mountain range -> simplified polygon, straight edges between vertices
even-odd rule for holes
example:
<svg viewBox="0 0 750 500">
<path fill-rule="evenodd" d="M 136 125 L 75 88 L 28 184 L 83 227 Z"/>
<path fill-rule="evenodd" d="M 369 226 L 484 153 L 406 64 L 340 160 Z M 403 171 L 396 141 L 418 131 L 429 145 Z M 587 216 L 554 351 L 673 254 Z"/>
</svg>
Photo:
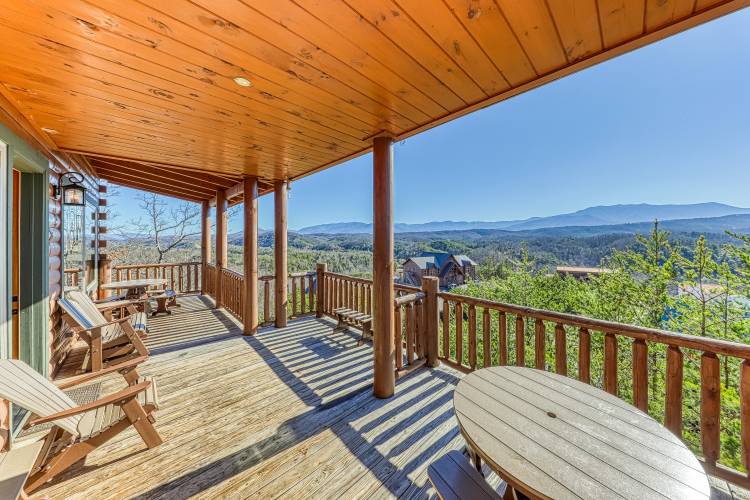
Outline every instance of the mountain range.
<svg viewBox="0 0 750 500">
<path fill-rule="evenodd" d="M 645 204 L 627 204 L 590 207 L 574 212 L 544 217 L 535 217 L 519 220 L 493 221 L 435 221 L 417 224 L 398 223 L 394 224 L 394 232 L 399 233 L 411 233 L 478 230 L 531 231 L 540 229 L 574 227 L 585 234 L 585 227 L 618 226 L 646 223 L 651 223 L 655 220 L 664 221 L 722 218 L 728 216 L 750 214 L 750 209 L 713 202 L 694 204 L 667 204 L 663 205 Z M 360 222 L 338 222 L 305 227 L 296 232 L 303 234 L 368 234 L 372 232 L 372 224 Z M 738 220 L 724 222 L 743 224 L 747 220 L 743 217 Z M 620 227 L 616 229 L 630 232 L 636 228 Z M 714 227 L 718 223 L 724 221 L 712 221 L 708 226 Z"/>
</svg>

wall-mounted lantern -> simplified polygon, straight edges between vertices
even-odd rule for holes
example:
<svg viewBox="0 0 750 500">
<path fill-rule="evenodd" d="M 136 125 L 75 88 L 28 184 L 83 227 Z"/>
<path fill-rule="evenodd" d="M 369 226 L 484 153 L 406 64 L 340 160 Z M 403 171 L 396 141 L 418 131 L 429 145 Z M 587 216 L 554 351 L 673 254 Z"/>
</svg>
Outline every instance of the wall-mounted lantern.
<svg viewBox="0 0 750 500">
<path fill-rule="evenodd" d="M 85 197 L 86 189 L 81 183 L 85 180 L 81 174 L 73 172 L 68 172 L 62 175 L 61 175 L 59 183 L 55 188 L 55 198 L 58 200 L 62 191 L 63 203 L 65 205 L 80 206 L 85 206 Z"/>
</svg>

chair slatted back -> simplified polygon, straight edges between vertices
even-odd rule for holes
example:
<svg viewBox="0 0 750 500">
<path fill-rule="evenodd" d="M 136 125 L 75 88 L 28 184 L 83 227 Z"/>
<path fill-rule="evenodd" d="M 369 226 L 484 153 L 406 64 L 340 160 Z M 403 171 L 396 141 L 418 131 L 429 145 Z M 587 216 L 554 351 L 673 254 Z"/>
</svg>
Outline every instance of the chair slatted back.
<svg viewBox="0 0 750 500">
<path fill-rule="evenodd" d="M 1 359 L 0 364 L 0 398 L 5 399 L 41 417 L 45 417 L 59 412 L 77 407 L 76 403 L 60 389 L 25 363 L 19 360 Z M 77 429 L 81 414 L 58 420 L 53 423 L 59 427 L 75 436 L 79 435 Z"/>
<path fill-rule="evenodd" d="M 89 328 L 109 322 L 88 295 L 77 290 L 68 292 L 65 299 L 60 299 L 58 302 L 65 311 L 71 316 L 74 321 L 78 322 L 80 327 Z M 102 329 L 101 335 L 103 339 L 109 339 L 114 338 L 120 335 L 120 327 L 117 325 L 108 325 Z"/>
</svg>

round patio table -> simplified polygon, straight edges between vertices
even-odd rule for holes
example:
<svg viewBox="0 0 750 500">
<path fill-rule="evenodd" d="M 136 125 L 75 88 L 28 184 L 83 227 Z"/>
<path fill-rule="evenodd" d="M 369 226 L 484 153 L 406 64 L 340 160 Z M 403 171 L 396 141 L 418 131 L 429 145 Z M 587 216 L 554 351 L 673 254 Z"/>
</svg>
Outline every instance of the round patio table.
<svg viewBox="0 0 750 500">
<path fill-rule="evenodd" d="M 461 432 L 470 448 L 517 491 L 533 498 L 669 498 L 682 499 L 711 497 L 707 475 L 696 458 L 678 438 L 648 415 L 610 394 L 577 380 L 536 369 L 506 366 L 481 369 L 465 376 L 458 384 L 454 394 L 454 408 Z"/>
</svg>

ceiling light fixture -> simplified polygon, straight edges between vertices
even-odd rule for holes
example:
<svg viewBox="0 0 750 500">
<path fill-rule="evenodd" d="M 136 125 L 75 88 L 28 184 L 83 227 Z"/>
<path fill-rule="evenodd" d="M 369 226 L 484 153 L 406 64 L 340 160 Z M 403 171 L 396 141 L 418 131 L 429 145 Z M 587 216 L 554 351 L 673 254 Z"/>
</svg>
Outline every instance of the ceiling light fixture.
<svg viewBox="0 0 750 500">
<path fill-rule="evenodd" d="M 48 134 L 55 135 L 53 134 L 58 134 L 58 131 L 52 128 L 46 127 L 42 127 L 41 130 Z"/>
<path fill-rule="evenodd" d="M 249 87 L 253 84 L 246 78 L 242 77 L 236 77 L 233 79 L 236 84 L 243 87 Z"/>
</svg>

